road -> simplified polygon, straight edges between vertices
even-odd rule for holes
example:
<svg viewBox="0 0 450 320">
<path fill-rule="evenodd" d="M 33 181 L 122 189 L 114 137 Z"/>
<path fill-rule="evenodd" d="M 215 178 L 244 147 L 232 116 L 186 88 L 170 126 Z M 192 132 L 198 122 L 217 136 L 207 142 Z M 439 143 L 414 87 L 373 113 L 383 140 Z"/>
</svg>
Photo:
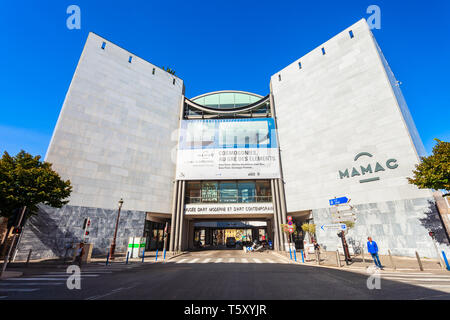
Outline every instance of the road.
<svg viewBox="0 0 450 320">
<path fill-rule="evenodd" d="M 293 264 L 286 258 L 270 253 L 244 253 L 240 250 L 209 251 L 191 252 L 177 257 L 167 262 L 154 262 L 126 264 L 116 263 L 107 266 L 103 264 L 90 264 L 82 267 L 81 288 L 69 290 L 66 285 L 67 274 L 64 266 L 49 268 L 42 270 L 28 269 L 22 278 L 4 279 L 0 281 L 0 300 L 21 299 L 68 299 L 91 300 L 114 299 L 204 299 L 208 300 L 223 299 L 238 300 L 293 299 L 297 300 L 320 299 L 441 299 L 450 300 L 450 272 L 430 273 L 385 272 L 381 271 L 381 289 L 368 289 L 367 280 L 370 275 L 363 271 L 352 272 L 330 268 Z"/>
</svg>

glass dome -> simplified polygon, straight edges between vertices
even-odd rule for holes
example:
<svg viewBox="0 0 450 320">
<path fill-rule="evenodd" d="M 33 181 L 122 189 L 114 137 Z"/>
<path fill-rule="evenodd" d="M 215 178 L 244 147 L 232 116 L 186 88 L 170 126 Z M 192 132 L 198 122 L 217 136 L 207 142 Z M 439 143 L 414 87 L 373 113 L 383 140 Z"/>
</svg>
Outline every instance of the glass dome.
<svg viewBox="0 0 450 320">
<path fill-rule="evenodd" d="M 218 109 L 230 109 L 242 107 L 249 105 L 258 101 L 262 99 L 263 97 L 259 95 L 252 93 L 241 91 L 219 91 L 215 92 L 207 93 L 190 99 L 190 100 L 200 105 L 211 108 Z"/>
</svg>

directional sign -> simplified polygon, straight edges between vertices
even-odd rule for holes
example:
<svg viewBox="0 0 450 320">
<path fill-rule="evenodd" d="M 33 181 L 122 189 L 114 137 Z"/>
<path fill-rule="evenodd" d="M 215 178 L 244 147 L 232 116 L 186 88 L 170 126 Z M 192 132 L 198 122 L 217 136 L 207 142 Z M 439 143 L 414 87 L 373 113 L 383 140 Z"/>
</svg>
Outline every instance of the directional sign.
<svg viewBox="0 0 450 320">
<path fill-rule="evenodd" d="M 338 224 L 325 224 L 321 226 L 321 229 L 324 231 L 345 231 L 347 228 L 348 227 L 344 224 L 336 223 Z"/>
<path fill-rule="evenodd" d="M 329 200 L 329 204 L 333 206 L 334 205 L 343 204 L 348 202 L 348 198 L 346 197 L 339 197 L 341 198 L 337 198 L 331 199 Z"/>
</svg>

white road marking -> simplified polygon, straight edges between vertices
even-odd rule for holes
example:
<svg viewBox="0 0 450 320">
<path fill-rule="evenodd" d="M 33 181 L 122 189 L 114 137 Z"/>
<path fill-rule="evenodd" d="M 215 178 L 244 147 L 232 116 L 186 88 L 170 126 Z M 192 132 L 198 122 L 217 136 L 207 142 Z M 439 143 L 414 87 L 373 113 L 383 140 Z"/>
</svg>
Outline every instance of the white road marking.
<svg viewBox="0 0 450 320">
<path fill-rule="evenodd" d="M 81 276 L 82 278 L 85 277 L 97 277 L 100 275 L 98 274 L 83 274 L 82 272 Z M 55 275 L 51 275 L 53 277 L 67 277 L 72 275 L 74 274 L 59 274 Z M 37 277 L 48 277 L 49 275 L 37 275 Z"/>
<path fill-rule="evenodd" d="M 33 278 L 12 278 L 2 280 L 4 281 L 64 281 L 65 283 L 66 279 L 56 278 L 42 278 L 37 277 Z"/>
<path fill-rule="evenodd" d="M 65 283 L 63 282 L 57 282 L 43 283 L 31 282 L 19 283 L 16 282 L 12 283 L 0 283 L 0 287 L 3 286 L 13 286 L 11 285 L 18 286 L 30 286 L 34 285 L 45 286 L 51 286 L 62 285 Z"/>
<path fill-rule="evenodd" d="M 41 290 L 37 288 L 27 289 L 19 288 L 21 289 L 14 288 L 12 289 L 0 289 L 0 292 L 31 292 Z"/>
<path fill-rule="evenodd" d="M 208 259 L 205 259 L 201 262 L 203 263 L 207 263 L 212 259 L 210 258 L 206 258 Z"/>
<path fill-rule="evenodd" d="M 199 258 L 195 258 L 195 259 L 189 261 L 188 263 L 194 263 L 199 260 Z"/>
<path fill-rule="evenodd" d="M 120 288 L 112 290 L 112 291 L 102 295 L 93 296 L 86 299 L 87 300 L 94 300 L 105 297 L 109 295 L 114 294 L 123 290 L 125 290 L 133 288 L 134 286 L 126 288 Z"/>
<path fill-rule="evenodd" d="M 181 259 L 175 262 L 176 263 L 182 263 L 188 259 L 184 258 L 182 259 Z"/>
<path fill-rule="evenodd" d="M 440 282 L 450 282 L 450 279 L 445 279 L 427 278 L 410 278 L 392 277 L 382 277 L 382 279 L 393 280 L 402 280 L 403 282 L 418 281 L 423 281 Z"/>
<path fill-rule="evenodd" d="M 0 300 L 1 299 L 7 298 L 7 296 L 0 296 Z"/>
</svg>

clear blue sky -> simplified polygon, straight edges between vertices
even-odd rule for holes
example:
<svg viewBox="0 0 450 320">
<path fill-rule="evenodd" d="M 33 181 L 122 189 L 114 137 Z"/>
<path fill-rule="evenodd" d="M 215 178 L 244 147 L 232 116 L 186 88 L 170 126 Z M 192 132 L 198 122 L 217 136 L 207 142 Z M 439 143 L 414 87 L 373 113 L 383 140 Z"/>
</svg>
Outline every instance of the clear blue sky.
<svg viewBox="0 0 450 320">
<path fill-rule="evenodd" d="M 368 18 L 367 7 L 373 3 L 381 8 L 381 30 L 372 30 L 395 75 L 402 83 L 402 90 L 427 151 L 431 152 L 434 137 L 450 141 L 450 5 L 450 1 L 429 0 L 425 1 L 268 1 L 258 0 L 160 1 L 62 1 L 53 1 L 3 1 L 0 5 L 0 29 L 1 39 L 0 62 L 0 149 L 15 154 L 21 149 L 44 156 L 65 96 L 89 31 L 93 31 L 146 60 L 160 66 L 170 66 L 185 81 L 187 98 L 214 90 L 234 89 L 249 91 L 264 95 L 268 93 L 270 76 L 363 17 Z M 66 27 L 67 7 L 76 3 L 81 9 L 81 30 L 70 30 Z"/>
</svg>

